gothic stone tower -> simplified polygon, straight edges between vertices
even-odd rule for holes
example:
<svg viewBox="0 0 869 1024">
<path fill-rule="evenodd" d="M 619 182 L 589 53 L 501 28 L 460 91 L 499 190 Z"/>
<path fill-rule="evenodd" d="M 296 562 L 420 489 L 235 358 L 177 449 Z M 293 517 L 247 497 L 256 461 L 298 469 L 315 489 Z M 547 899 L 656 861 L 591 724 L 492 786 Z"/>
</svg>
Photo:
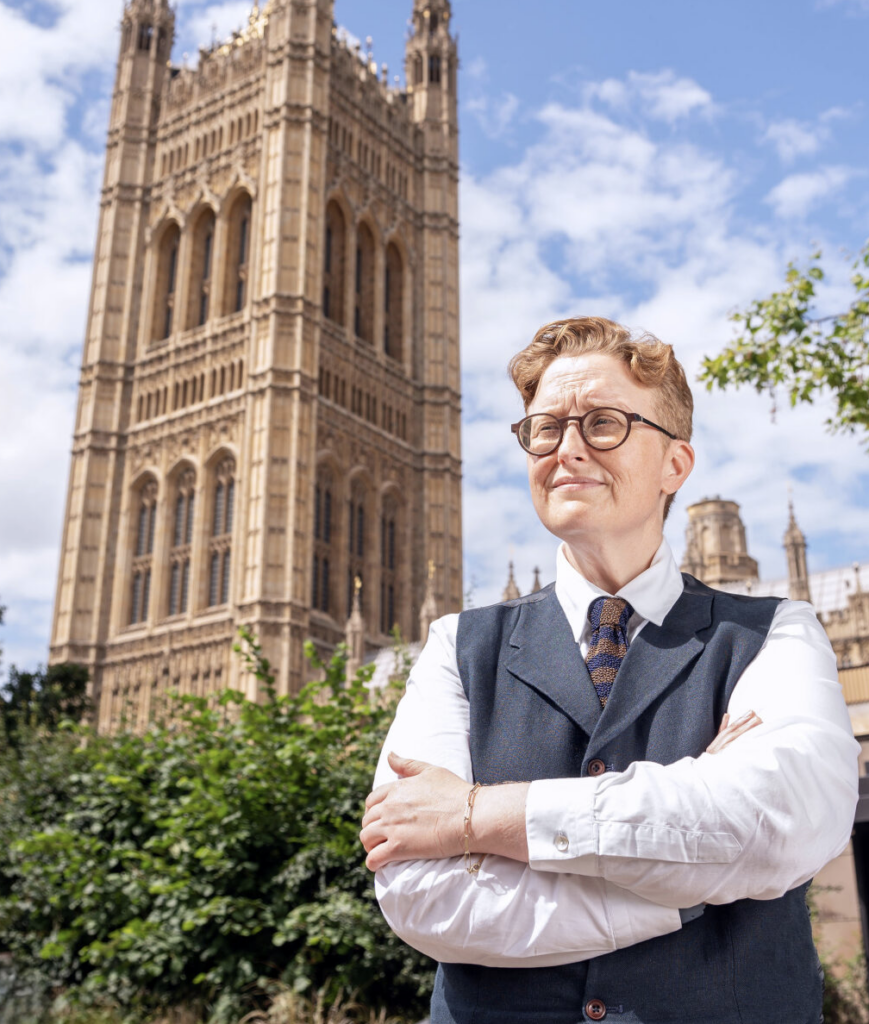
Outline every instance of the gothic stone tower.
<svg viewBox="0 0 869 1024">
<path fill-rule="evenodd" d="M 175 17 L 166 0 L 129 0 L 123 16 L 54 616 L 51 658 L 89 665 L 102 729 L 114 728 L 122 715 L 141 728 L 167 688 L 203 695 L 229 684 L 254 693 L 231 649 L 238 624 L 248 623 L 260 638 L 286 692 L 304 680 L 303 642 L 310 637 L 325 651 L 342 638 L 358 575 L 368 644 L 383 644 L 394 624 L 414 640 L 433 562 L 432 590 L 441 613 L 461 605 L 460 394 L 459 390 L 456 52 L 448 0 L 416 0 L 407 51 L 408 89 L 389 87 L 386 73 L 337 36 L 331 0 L 271 0 L 227 43 L 202 51 L 196 68 L 170 66 Z"/>
<path fill-rule="evenodd" d="M 758 563 L 748 555 L 745 528 L 740 516 L 738 503 L 716 497 L 702 500 L 687 508 L 689 521 L 686 533 L 686 550 L 681 569 L 713 587 L 725 583 L 758 579 Z"/>
</svg>

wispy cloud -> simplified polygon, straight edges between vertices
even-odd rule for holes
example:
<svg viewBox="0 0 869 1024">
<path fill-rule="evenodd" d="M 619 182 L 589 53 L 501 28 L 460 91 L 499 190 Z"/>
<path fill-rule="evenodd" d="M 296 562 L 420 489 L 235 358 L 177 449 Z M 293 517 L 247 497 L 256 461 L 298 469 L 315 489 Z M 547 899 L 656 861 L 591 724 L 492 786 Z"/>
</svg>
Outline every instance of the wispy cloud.
<svg viewBox="0 0 869 1024">
<path fill-rule="evenodd" d="M 666 69 L 655 73 L 630 72 L 625 79 L 608 79 L 601 82 L 588 84 L 585 89 L 586 99 L 596 99 L 616 111 L 623 111 L 638 105 L 646 116 L 672 124 L 693 114 L 698 113 L 708 116 L 715 110 L 710 93 L 692 79 L 677 76 L 673 70 Z"/>
<path fill-rule="evenodd" d="M 829 129 L 824 125 L 813 125 L 792 119 L 786 119 L 769 125 L 764 133 L 763 140 L 773 144 L 783 162 L 790 163 L 798 157 L 816 153 L 829 137 Z"/>
<path fill-rule="evenodd" d="M 519 99 L 513 94 L 508 92 L 496 98 L 481 96 L 471 98 L 465 105 L 466 110 L 474 116 L 486 136 L 492 139 L 501 138 L 508 132 L 512 125 L 519 108 Z"/>
<path fill-rule="evenodd" d="M 835 7 L 841 8 L 851 15 L 864 15 L 869 14 L 869 0 L 816 0 L 816 6 L 820 9 Z"/>
<path fill-rule="evenodd" d="M 855 170 L 845 167 L 826 167 L 816 171 L 788 176 L 769 192 L 766 199 L 778 217 L 784 219 L 805 217 L 814 207 L 836 195 L 856 174 Z"/>
</svg>

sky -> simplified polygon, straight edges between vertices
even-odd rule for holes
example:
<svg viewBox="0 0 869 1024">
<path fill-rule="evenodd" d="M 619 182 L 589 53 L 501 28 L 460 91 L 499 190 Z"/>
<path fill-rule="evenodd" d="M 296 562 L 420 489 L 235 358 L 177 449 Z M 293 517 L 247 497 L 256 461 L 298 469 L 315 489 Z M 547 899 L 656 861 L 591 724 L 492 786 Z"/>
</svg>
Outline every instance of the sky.
<svg viewBox="0 0 869 1024">
<path fill-rule="evenodd" d="M 511 556 L 521 591 L 530 590 L 535 566 L 552 579 L 556 542 L 539 524 L 528 500 L 524 457 L 507 427 L 522 414 L 505 365 L 543 323 L 567 315 L 605 315 L 673 344 L 692 381 L 704 356 L 717 354 L 734 335 L 730 314 L 779 286 L 788 263 L 822 249 L 829 278 L 819 297 L 818 314 L 834 313 L 848 301 L 849 264 L 869 234 L 869 101 L 865 57 L 869 40 L 869 0 L 731 0 L 726 4 L 637 0 L 455 0 L 453 18 L 460 49 L 461 245 L 465 586 L 470 604 L 499 600 Z M 108 114 L 123 6 L 114 0 L 0 0 L 0 371 L 0 602 L 8 608 L 0 634 L 4 665 L 33 670 L 47 655 Z M 687 505 L 714 494 L 739 502 L 762 578 L 781 578 L 789 491 L 809 544 L 810 571 L 869 560 L 869 457 L 857 438 L 825 432 L 830 401 L 796 409 L 749 391 L 710 394 L 695 386 L 697 467 L 678 497 L 665 531 L 678 559 L 683 552 Z M 411 0 L 335 0 L 335 19 L 400 76 Z M 247 19 L 247 0 L 213 3 L 178 0 L 174 61 L 195 61 L 199 45 L 223 38 Z"/>
</svg>

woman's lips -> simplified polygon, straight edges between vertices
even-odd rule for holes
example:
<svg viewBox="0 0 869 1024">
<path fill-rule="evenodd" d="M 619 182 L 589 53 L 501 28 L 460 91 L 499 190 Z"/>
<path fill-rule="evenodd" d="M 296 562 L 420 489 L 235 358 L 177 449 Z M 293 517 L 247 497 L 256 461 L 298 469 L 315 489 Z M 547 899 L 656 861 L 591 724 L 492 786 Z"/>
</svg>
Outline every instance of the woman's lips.
<svg viewBox="0 0 869 1024">
<path fill-rule="evenodd" d="M 602 485 L 602 481 L 591 478 L 564 478 L 553 481 L 552 489 L 571 488 L 585 489 Z"/>
</svg>

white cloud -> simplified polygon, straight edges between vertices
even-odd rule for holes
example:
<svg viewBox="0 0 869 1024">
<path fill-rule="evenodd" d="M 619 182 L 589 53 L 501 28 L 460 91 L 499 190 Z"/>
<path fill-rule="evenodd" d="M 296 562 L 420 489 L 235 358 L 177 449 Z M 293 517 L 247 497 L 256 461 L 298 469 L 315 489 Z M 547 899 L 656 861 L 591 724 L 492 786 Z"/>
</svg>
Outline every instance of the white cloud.
<svg viewBox="0 0 869 1024">
<path fill-rule="evenodd" d="M 800 156 L 815 154 L 829 137 L 829 130 L 823 125 L 812 125 L 792 119 L 786 119 L 769 125 L 764 134 L 763 139 L 773 144 L 783 162 L 789 163 Z"/>
<path fill-rule="evenodd" d="M 614 110 L 626 110 L 630 105 L 639 103 L 645 115 L 672 124 L 694 113 L 711 114 L 715 108 L 710 94 L 691 78 L 677 77 L 674 71 L 666 69 L 655 73 L 630 72 L 625 80 L 610 79 L 588 85 L 585 90 L 586 99 L 597 99 Z"/>
<path fill-rule="evenodd" d="M 855 175 L 855 171 L 845 167 L 826 167 L 814 172 L 790 175 L 773 188 L 766 197 L 766 202 L 772 206 L 776 215 L 783 219 L 804 217 L 815 206 L 839 192 Z"/>
<path fill-rule="evenodd" d="M 508 92 L 497 98 L 482 96 L 471 98 L 465 105 L 466 109 L 475 117 L 486 136 L 493 139 L 504 136 L 510 128 L 519 109 L 519 99 L 513 94 Z"/>
<path fill-rule="evenodd" d="M 247 24 L 252 6 L 251 0 L 226 0 L 222 3 L 210 4 L 204 7 L 192 7 L 188 4 L 181 8 L 182 20 L 177 27 L 177 32 L 181 46 L 189 45 L 193 47 L 208 46 L 215 41 L 223 42 L 235 31 Z"/>
<path fill-rule="evenodd" d="M 0 63 L 0 93 L 4 100 L 0 107 L 0 138 L 31 143 L 42 149 L 49 149 L 61 140 L 67 115 L 77 97 L 83 76 L 89 71 L 103 72 L 113 66 L 117 48 L 118 20 L 107 16 L 105 4 L 100 0 L 63 0 L 53 5 L 57 12 L 57 19 L 49 26 L 33 24 L 19 11 L 0 3 L 0 36 L 3 40 L 3 59 Z"/>
</svg>

